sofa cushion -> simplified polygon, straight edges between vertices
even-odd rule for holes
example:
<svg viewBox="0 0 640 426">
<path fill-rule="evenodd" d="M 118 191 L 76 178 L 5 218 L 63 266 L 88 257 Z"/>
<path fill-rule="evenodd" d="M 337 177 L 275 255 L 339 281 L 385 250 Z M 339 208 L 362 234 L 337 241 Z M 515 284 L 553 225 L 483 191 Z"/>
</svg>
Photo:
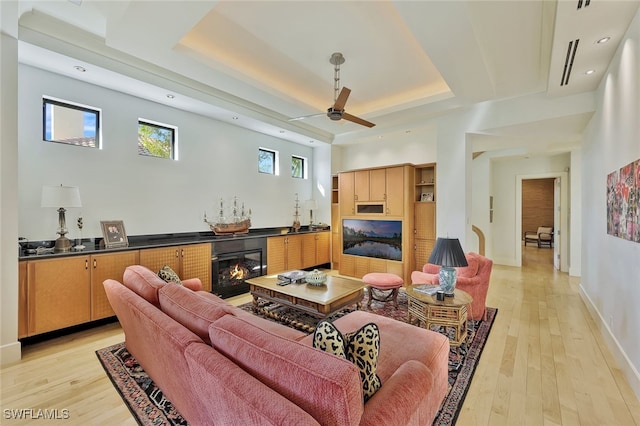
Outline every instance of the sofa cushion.
<svg viewBox="0 0 640 426">
<path fill-rule="evenodd" d="M 205 342 L 210 344 L 209 329 L 210 324 L 225 315 L 231 313 L 233 308 L 219 298 L 219 302 L 214 299 L 202 296 L 182 286 L 174 285 L 167 285 L 160 289 L 158 293 L 159 305 L 162 311 L 176 321 L 197 335 Z"/>
<path fill-rule="evenodd" d="M 471 278 L 477 275 L 479 267 L 479 259 L 475 256 L 467 253 L 466 258 L 468 265 L 467 267 L 462 267 L 456 268 L 457 272 L 457 276 L 460 277 Z"/>
<path fill-rule="evenodd" d="M 172 282 L 178 284 L 178 285 L 182 285 L 182 281 L 180 279 L 178 275 L 172 268 L 167 265 L 164 265 L 158 272 L 158 276 L 163 280 L 166 282 Z"/>
<path fill-rule="evenodd" d="M 358 425 L 364 409 L 361 384 L 357 368 L 350 362 L 332 355 L 263 330 L 241 318 L 227 315 L 211 324 L 209 331 L 213 347 L 260 381 L 290 400 L 310 414 L 323 425 Z"/>
<path fill-rule="evenodd" d="M 353 362 L 358 367 L 363 388 L 364 401 L 366 401 L 381 387 L 381 383 L 380 379 L 376 373 L 379 350 L 380 337 L 378 328 L 375 323 L 368 323 L 355 332 L 347 334 L 343 336 L 337 328 L 329 321 L 321 321 L 317 326 L 314 332 L 313 343 L 313 347 L 317 348 Z"/>
<path fill-rule="evenodd" d="M 149 302 L 156 306 L 159 306 L 158 297 L 158 290 L 168 284 L 160 278 L 159 278 L 157 274 L 145 267 L 140 265 L 131 265 L 126 268 L 123 277 L 123 284 L 131 290 Z"/>
</svg>

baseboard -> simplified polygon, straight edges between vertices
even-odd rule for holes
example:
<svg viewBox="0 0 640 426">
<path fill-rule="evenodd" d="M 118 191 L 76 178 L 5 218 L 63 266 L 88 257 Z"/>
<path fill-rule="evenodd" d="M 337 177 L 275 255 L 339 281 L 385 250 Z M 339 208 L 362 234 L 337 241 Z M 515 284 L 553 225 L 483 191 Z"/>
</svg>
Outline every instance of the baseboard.
<svg viewBox="0 0 640 426">
<path fill-rule="evenodd" d="M 21 343 L 18 341 L 12 343 L 0 346 L 0 366 L 4 367 L 10 364 L 16 363 L 21 360 Z"/>
<path fill-rule="evenodd" d="M 638 399 L 640 400 L 640 374 L 632 363 L 607 324 L 607 323 L 595 306 L 585 291 L 581 283 L 579 289 L 579 293 L 598 328 L 605 340 L 615 359 Z"/>
<path fill-rule="evenodd" d="M 514 258 L 493 258 L 493 263 L 498 265 L 509 266 L 519 267 L 519 266 Z"/>
</svg>

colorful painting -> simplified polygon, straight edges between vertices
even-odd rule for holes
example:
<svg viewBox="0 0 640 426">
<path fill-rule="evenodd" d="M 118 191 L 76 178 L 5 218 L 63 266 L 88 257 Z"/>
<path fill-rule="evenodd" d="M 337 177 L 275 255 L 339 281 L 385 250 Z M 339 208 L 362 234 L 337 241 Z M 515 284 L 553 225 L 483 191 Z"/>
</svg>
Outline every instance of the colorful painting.
<svg viewBox="0 0 640 426">
<path fill-rule="evenodd" d="M 346 219 L 343 222 L 343 253 L 345 254 L 402 261 L 402 221 L 380 220 L 368 220 Z"/>
<path fill-rule="evenodd" d="M 607 177 L 607 233 L 614 236 L 640 243 L 640 159 L 639 159 L 611 173 Z"/>
</svg>

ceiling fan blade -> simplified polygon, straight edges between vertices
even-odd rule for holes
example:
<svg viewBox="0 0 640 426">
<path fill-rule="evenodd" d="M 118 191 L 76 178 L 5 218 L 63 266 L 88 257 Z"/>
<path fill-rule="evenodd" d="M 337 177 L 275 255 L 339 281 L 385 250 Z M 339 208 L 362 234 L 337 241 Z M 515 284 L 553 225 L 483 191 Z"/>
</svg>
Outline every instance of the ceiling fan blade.
<svg viewBox="0 0 640 426">
<path fill-rule="evenodd" d="M 333 109 L 339 111 L 343 110 L 351 91 L 351 90 L 346 87 L 343 87 L 334 104 Z"/>
<path fill-rule="evenodd" d="M 314 114 L 310 115 L 302 116 L 297 117 L 288 119 L 287 121 L 295 121 L 318 117 L 327 115 L 325 114 L 327 113 L 317 113 L 319 114 Z"/>
<path fill-rule="evenodd" d="M 345 112 L 342 114 L 342 118 L 349 121 L 365 126 L 370 128 L 375 126 L 375 124 L 358 117 L 352 115 Z"/>
</svg>

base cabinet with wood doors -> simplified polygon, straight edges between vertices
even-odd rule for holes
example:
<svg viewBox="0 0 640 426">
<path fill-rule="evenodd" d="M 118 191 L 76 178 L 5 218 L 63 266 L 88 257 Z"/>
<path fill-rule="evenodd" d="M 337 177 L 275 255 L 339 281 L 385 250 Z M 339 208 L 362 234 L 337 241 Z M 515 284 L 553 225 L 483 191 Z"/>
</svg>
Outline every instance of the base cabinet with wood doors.
<svg viewBox="0 0 640 426">
<path fill-rule="evenodd" d="M 315 233 L 292 234 L 267 238 L 267 274 L 271 275 L 290 270 L 304 269 L 330 262 L 330 231 L 323 231 Z"/>
<path fill-rule="evenodd" d="M 19 270 L 21 287 L 26 283 L 26 292 L 20 291 L 19 301 L 22 305 L 19 309 L 19 338 L 32 336 L 109 317 L 114 315 L 106 297 L 102 283 L 108 278 L 121 281 L 125 268 L 138 262 L 138 251 L 125 251 L 122 252 L 84 256 L 76 256 L 54 259 L 31 260 L 22 262 Z"/>
<path fill-rule="evenodd" d="M 197 244 L 145 249 L 140 249 L 140 264 L 155 272 L 159 271 L 163 266 L 168 266 L 175 271 L 182 280 L 193 278 L 200 278 L 204 291 L 211 291 L 211 243 Z"/>
<path fill-rule="evenodd" d="M 331 236 L 329 231 L 320 232 L 305 234 L 302 235 L 303 239 L 302 249 L 303 261 L 302 269 L 320 265 L 330 263 L 330 240 Z"/>
</svg>

